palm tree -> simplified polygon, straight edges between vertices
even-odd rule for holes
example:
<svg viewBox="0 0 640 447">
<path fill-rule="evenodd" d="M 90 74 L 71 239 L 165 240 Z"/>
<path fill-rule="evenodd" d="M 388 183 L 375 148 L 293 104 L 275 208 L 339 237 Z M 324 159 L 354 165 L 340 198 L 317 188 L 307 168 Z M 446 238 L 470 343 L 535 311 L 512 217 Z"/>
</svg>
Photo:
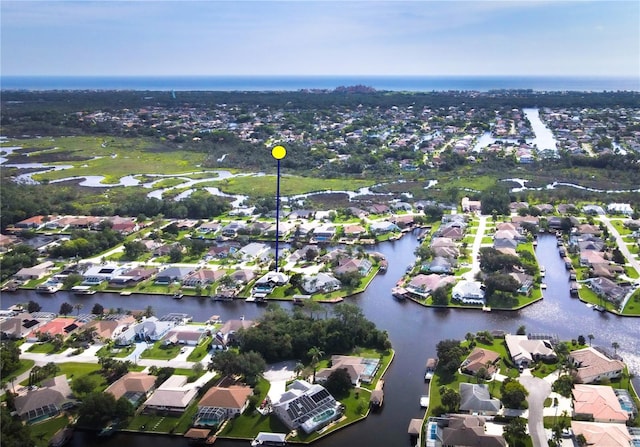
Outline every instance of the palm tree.
<svg viewBox="0 0 640 447">
<path fill-rule="evenodd" d="M 324 353 L 320 348 L 314 346 L 314 347 L 310 348 L 308 352 L 308 356 L 311 357 L 311 364 L 313 368 L 313 381 L 315 384 L 317 365 L 320 359 L 324 354 Z"/>
<path fill-rule="evenodd" d="M 614 351 L 614 355 L 617 355 L 617 350 L 620 346 L 619 343 L 618 343 L 614 341 L 615 342 L 612 342 L 611 346 L 613 347 Z"/>
<path fill-rule="evenodd" d="M 75 304 L 74 307 L 77 311 L 77 315 L 79 315 L 80 310 L 84 307 L 83 304 L 79 303 L 77 304 Z"/>
<path fill-rule="evenodd" d="M 591 347 L 592 344 L 592 340 L 595 338 L 593 334 L 588 334 L 588 337 L 589 341 Z"/>
</svg>

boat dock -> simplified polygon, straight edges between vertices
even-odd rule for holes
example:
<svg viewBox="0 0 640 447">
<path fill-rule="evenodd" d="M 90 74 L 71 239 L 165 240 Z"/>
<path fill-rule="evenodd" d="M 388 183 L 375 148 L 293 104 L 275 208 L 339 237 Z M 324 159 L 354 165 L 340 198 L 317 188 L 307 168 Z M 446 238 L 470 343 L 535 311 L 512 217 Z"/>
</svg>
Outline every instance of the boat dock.
<svg viewBox="0 0 640 447">
<path fill-rule="evenodd" d="M 384 388 L 384 382 L 381 378 L 377 383 L 375 389 L 372 391 L 370 399 L 370 405 L 374 407 L 380 407 L 383 405 L 384 395 L 383 386 Z"/>
</svg>

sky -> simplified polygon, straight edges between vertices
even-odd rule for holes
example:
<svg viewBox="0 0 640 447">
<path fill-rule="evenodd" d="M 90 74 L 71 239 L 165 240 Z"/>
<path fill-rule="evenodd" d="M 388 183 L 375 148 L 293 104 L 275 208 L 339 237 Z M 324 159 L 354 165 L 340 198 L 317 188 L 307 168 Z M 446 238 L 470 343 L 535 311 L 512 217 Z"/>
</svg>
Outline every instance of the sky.
<svg viewBox="0 0 640 447">
<path fill-rule="evenodd" d="M 392 0 L 277 1 L 273 0 L 127 1 L 74 1 L 2 0 L 0 4 L 0 73 L 4 76 L 41 75 L 77 76 L 344 75 L 466 76 L 611 76 L 640 77 L 640 0 L 578 1 Z"/>
</svg>

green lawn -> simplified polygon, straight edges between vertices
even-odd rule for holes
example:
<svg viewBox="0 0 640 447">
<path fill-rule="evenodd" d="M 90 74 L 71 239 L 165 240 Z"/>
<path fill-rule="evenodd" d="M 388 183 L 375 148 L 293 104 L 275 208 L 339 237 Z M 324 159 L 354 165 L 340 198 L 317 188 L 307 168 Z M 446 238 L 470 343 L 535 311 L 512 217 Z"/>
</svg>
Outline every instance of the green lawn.
<svg viewBox="0 0 640 447">
<path fill-rule="evenodd" d="M 48 342 L 45 342 L 41 343 L 37 343 L 31 346 L 28 350 L 28 352 L 47 354 L 52 354 L 56 352 L 60 352 L 63 350 L 56 351 L 54 346 L 52 343 Z M 62 348 L 65 349 L 67 348 Z"/>
<path fill-rule="evenodd" d="M 154 345 L 142 352 L 140 358 L 148 359 L 167 360 L 173 359 L 175 357 L 179 354 L 181 347 L 177 345 L 166 345 L 161 341 L 157 341 Z"/>
<path fill-rule="evenodd" d="M 11 380 L 16 378 L 16 377 L 32 368 L 35 364 L 35 361 L 26 359 L 19 360 L 20 364 L 19 368 L 11 373 L 6 375 L 2 377 L 2 383 L 10 383 Z"/>
<path fill-rule="evenodd" d="M 50 440 L 57 431 L 65 427 L 69 424 L 69 418 L 65 415 L 47 420 L 43 422 L 30 425 L 31 438 L 35 443 L 37 447 L 47 447 Z"/>
<path fill-rule="evenodd" d="M 621 314 L 632 316 L 640 316 L 640 289 L 635 292 L 627 302 Z"/>
<path fill-rule="evenodd" d="M 203 339 L 195 349 L 191 352 L 187 358 L 187 361 L 194 362 L 200 361 L 207 355 L 208 351 L 209 344 L 213 338 L 210 336 L 208 336 Z"/>
</svg>

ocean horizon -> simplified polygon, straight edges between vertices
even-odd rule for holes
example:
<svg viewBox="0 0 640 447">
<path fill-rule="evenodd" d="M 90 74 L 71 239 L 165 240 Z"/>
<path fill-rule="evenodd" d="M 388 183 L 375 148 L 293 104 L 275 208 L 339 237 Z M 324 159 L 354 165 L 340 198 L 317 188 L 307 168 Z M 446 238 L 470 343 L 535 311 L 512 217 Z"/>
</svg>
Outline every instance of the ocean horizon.
<svg viewBox="0 0 640 447">
<path fill-rule="evenodd" d="M 537 76 L 0 76 L 0 90 L 126 90 L 149 91 L 287 91 L 312 90 L 332 90 L 341 86 L 363 85 L 382 91 L 428 92 L 433 91 L 472 91 L 511 90 L 600 92 L 609 91 L 640 91 L 640 77 L 601 77 Z"/>
</svg>

